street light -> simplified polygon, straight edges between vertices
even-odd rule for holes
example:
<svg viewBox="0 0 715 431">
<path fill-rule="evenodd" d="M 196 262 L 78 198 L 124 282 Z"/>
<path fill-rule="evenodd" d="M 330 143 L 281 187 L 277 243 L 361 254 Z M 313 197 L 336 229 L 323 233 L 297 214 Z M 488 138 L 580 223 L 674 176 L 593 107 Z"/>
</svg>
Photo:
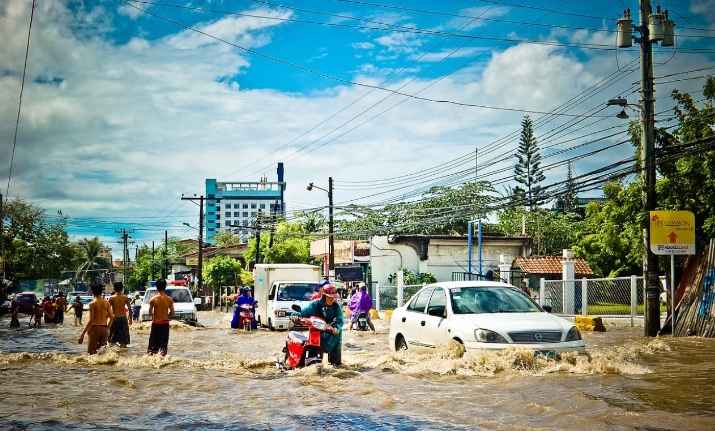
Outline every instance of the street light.
<svg viewBox="0 0 715 431">
<path fill-rule="evenodd" d="M 318 186 L 315 186 L 313 182 L 310 182 L 306 189 L 311 192 L 313 188 L 319 189 L 327 192 L 329 201 L 329 235 L 328 250 L 329 254 L 328 267 L 328 276 L 334 275 L 334 231 L 333 208 L 333 181 L 332 177 L 329 177 L 329 184 L 327 190 Z"/>
<path fill-rule="evenodd" d="M 616 117 L 621 118 L 628 118 L 624 107 L 637 107 L 641 116 L 641 148 L 642 174 L 644 182 L 643 206 L 647 219 L 656 207 L 656 164 L 655 155 L 654 104 L 652 82 L 652 49 L 649 44 L 641 56 L 643 77 L 641 84 L 643 99 L 640 105 L 629 104 L 625 98 L 610 99 L 606 102 L 607 106 L 617 105 L 624 109 Z M 658 266 L 658 256 L 651 251 L 650 244 L 651 236 L 650 219 L 644 227 L 644 283 L 646 287 L 644 332 L 646 336 L 656 336 L 660 328 L 660 314 Z"/>
</svg>

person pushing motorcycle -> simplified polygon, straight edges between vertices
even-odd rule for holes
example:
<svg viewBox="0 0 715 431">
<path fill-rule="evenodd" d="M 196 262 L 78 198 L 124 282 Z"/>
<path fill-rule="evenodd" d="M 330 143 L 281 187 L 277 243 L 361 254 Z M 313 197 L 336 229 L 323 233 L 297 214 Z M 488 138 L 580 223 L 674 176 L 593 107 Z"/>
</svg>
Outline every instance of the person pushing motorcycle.
<svg viewBox="0 0 715 431">
<path fill-rule="evenodd" d="M 293 312 L 291 315 L 291 321 L 296 322 L 300 316 L 307 318 L 314 316 L 321 317 L 327 323 L 333 327 L 332 333 L 326 331 L 321 333 L 321 347 L 324 352 L 328 354 L 328 362 L 335 366 L 341 365 L 341 352 L 343 319 L 342 308 L 338 303 L 338 295 L 337 288 L 331 284 L 323 286 L 322 296 L 318 299 L 312 301 L 304 308 L 299 312 Z"/>
</svg>

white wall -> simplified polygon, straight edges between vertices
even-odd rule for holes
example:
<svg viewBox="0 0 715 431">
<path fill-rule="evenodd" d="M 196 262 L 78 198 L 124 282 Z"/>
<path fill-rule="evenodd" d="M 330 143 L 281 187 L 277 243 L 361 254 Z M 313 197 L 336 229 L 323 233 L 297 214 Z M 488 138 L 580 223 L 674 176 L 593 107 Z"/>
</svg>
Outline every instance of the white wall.
<svg viewBox="0 0 715 431">
<path fill-rule="evenodd" d="M 463 240 L 431 239 L 428 248 L 428 259 L 421 262 L 415 248 L 405 244 L 388 244 L 386 236 L 377 236 L 372 238 L 371 257 L 372 280 L 377 281 L 382 285 L 388 285 L 388 275 L 397 272 L 400 267 L 416 272 L 431 273 L 440 281 L 452 281 L 452 272 L 467 272 L 467 254 L 468 246 L 466 236 Z M 499 257 L 503 254 L 515 257 L 528 254 L 524 247 L 511 241 L 491 238 L 482 242 L 482 257 L 483 269 L 490 268 L 494 271 L 498 271 Z M 478 248 L 475 243 L 472 248 L 472 267 L 475 274 L 478 270 Z"/>
</svg>

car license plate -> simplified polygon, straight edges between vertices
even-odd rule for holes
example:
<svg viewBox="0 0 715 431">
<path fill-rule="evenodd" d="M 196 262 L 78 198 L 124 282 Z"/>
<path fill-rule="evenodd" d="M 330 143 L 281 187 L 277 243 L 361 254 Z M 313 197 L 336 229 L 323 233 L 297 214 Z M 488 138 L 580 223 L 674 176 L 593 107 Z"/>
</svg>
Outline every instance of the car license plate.
<svg viewBox="0 0 715 431">
<path fill-rule="evenodd" d="M 534 351 L 534 356 L 543 356 L 555 359 L 556 357 L 556 352 L 553 350 L 538 350 Z"/>
</svg>

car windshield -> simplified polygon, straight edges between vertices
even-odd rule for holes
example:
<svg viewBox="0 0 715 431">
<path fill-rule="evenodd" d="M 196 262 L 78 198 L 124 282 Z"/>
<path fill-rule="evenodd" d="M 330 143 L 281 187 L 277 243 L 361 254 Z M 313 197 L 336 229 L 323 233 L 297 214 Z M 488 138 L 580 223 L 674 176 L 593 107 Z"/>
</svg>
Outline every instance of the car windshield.
<svg viewBox="0 0 715 431">
<path fill-rule="evenodd" d="M 94 298 L 91 296 L 80 296 L 80 300 L 82 304 L 89 304 Z"/>
<path fill-rule="evenodd" d="M 452 308 L 455 314 L 507 313 L 517 313 L 538 312 L 542 311 L 532 300 L 515 288 L 507 287 L 463 287 L 450 289 L 451 295 Z"/>
<path fill-rule="evenodd" d="M 180 289 L 176 289 L 166 288 L 165 293 L 173 299 L 174 303 L 193 303 L 189 292 L 187 288 Z M 154 290 L 147 290 L 145 294 L 144 301 L 146 304 L 154 296 L 157 294 L 157 290 L 153 289 Z"/>
<path fill-rule="evenodd" d="M 17 296 L 16 302 L 20 304 L 29 303 L 35 303 L 35 297 L 28 295 L 21 295 Z"/>
<path fill-rule="evenodd" d="M 318 291 L 318 287 L 317 283 L 282 283 L 278 285 L 278 295 L 277 297 L 278 301 L 302 301 L 309 300 L 314 293 Z"/>
</svg>

